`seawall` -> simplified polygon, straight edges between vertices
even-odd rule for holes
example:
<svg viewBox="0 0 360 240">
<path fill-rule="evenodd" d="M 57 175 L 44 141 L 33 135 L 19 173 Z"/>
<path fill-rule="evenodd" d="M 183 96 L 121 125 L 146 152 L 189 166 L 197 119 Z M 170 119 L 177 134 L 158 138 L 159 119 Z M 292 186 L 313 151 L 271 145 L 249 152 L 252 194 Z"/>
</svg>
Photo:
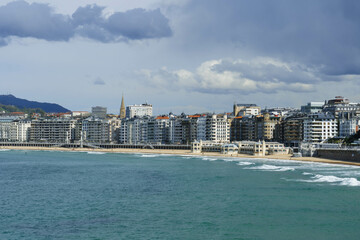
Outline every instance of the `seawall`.
<svg viewBox="0 0 360 240">
<path fill-rule="evenodd" d="M 336 149 L 319 149 L 318 148 L 316 157 L 323 158 L 337 160 L 349 161 L 354 162 L 360 162 L 360 150 L 354 150 Z"/>
</svg>

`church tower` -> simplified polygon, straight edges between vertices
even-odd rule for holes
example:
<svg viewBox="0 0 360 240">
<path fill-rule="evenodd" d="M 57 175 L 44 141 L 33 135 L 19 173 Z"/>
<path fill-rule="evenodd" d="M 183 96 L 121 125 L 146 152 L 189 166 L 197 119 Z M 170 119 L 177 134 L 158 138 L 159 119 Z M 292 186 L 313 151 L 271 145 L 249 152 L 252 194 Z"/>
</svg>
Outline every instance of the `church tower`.
<svg viewBox="0 0 360 240">
<path fill-rule="evenodd" d="M 124 119 L 126 117 L 126 113 L 124 101 L 124 97 L 122 94 L 122 98 L 120 110 L 120 119 Z"/>
</svg>

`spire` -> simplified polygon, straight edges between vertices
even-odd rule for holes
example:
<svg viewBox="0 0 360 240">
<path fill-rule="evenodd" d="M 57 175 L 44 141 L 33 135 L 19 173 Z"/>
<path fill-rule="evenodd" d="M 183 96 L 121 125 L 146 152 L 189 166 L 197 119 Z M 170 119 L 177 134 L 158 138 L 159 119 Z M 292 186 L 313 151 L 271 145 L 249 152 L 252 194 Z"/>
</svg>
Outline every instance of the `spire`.
<svg viewBox="0 0 360 240">
<path fill-rule="evenodd" d="M 124 119 L 126 116 L 125 106 L 124 101 L 124 97 L 122 94 L 122 98 L 120 110 L 120 119 Z"/>
</svg>

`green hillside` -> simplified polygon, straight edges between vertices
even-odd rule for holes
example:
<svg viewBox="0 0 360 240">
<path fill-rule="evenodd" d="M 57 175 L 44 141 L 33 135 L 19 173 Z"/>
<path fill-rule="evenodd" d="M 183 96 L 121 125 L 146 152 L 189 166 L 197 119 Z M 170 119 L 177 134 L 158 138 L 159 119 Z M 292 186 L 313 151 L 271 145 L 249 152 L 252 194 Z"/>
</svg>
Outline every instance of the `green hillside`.
<svg viewBox="0 0 360 240">
<path fill-rule="evenodd" d="M 39 108 L 19 108 L 15 106 L 11 105 L 6 105 L 0 104 L 0 113 L 4 112 L 6 113 L 19 112 L 23 112 L 29 114 L 35 113 L 46 114 L 44 113 L 46 112 Z"/>
</svg>

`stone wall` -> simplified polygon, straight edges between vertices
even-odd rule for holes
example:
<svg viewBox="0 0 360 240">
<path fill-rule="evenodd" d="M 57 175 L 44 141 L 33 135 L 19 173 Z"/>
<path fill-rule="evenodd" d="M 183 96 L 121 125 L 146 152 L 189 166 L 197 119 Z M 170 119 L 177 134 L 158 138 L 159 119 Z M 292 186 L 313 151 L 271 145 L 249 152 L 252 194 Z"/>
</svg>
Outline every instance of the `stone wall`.
<svg viewBox="0 0 360 240">
<path fill-rule="evenodd" d="M 318 149 L 316 152 L 316 156 L 320 158 L 324 158 L 336 160 L 350 161 L 355 162 L 360 162 L 360 150 L 351 150 L 331 149 Z"/>
</svg>

